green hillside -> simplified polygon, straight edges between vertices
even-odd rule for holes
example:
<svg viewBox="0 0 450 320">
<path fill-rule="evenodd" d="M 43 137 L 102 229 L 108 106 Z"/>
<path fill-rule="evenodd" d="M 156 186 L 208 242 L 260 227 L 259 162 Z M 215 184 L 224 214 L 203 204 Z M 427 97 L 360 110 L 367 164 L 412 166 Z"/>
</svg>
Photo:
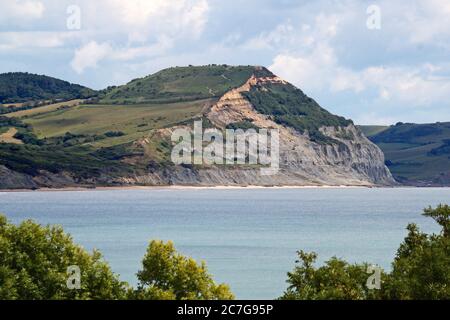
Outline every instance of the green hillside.
<svg viewBox="0 0 450 320">
<path fill-rule="evenodd" d="M 399 182 L 409 185 L 430 186 L 450 185 L 450 123 L 420 124 L 400 123 L 368 138 L 376 144 L 385 152 L 386 163 L 394 176 Z"/>
<path fill-rule="evenodd" d="M 96 94 L 95 91 L 85 87 L 47 76 L 25 73 L 15 72 L 17 73 L 6 73 L 0 74 L 0 104 L 17 103 L 47 100 L 68 100 L 91 97 Z"/>
<path fill-rule="evenodd" d="M 212 65 L 208 66 L 201 66 L 179 67 L 169 68 L 143 78 L 136 79 L 125 85 L 113 88 L 107 91 L 106 95 L 102 98 L 100 102 L 106 104 L 125 104 L 148 103 L 161 103 L 190 101 L 213 98 L 218 98 L 232 88 L 238 87 L 246 82 L 255 71 L 255 67 L 249 66 L 240 66 L 234 67 L 226 65 Z"/>
<path fill-rule="evenodd" d="M 134 80 L 123 86 L 110 88 L 99 102 L 101 104 L 113 104 L 124 105 L 178 103 L 206 99 L 217 99 L 231 89 L 241 86 L 253 75 L 260 77 L 275 76 L 267 69 L 262 67 L 246 66 L 211 65 L 201 66 L 177 67 L 166 69 L 146 77 Z M 244 96 L 254 105 L 258 112 L 268 115 L 273 116 L 275 121 L 281 124 L 293 127 L 301 132 L 308 131 L 313 139 L 319 142 L 328 142 L 318 129 L 323 126 L 345 126 L 352 122 L 331 114 L 322 108 L 312 99 L 308 97 L 300 90 L 289 84 L 265 84 L 263 88 L 256 87 Z"/>
</svg>

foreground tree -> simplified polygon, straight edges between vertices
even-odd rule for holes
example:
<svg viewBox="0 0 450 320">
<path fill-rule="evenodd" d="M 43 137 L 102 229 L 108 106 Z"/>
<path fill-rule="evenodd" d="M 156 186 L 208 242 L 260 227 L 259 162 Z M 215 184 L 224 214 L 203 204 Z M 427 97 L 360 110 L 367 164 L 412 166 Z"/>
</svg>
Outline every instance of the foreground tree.
<svg viewBox="0 0 450 320">
<path fill-rule="evenodd" d="M 62 227 L 43 227 L 31 221 L 26 221 L 17 226 L 10 224 L 4 216 L 0 215 L 0 299 L 121 299 L 125 297 L 127 290 L 126 284 L 121 282 L 102 259 L 101 255 L 97 250 L 90 254 L 81 247 L 74 244 L 71 237 L 63 232 Z M 69 266 L 77 266 L 80 271 L 79 289 L 74 290 L 69 283 L 71 274 L 67 272 Z"/>
<path fill-rule="evenodd" d="M 314 253 L 306 253 L 301 250 L 298 254 L 299 259 L 293 272 L 288 272 L 288 282 L 290 286 L 280 299 L 287 300 L 355 300 L 378 299 L 379 297 L 377 292 L 368 288 L 366 284 L 369 276 L 367 272 L 369 264 L 350 264 L 335 257 L 328 261 L 323 266 L 316 269 L 314 266 L 318 256 Z"/>
<path fill-rule="evenodd" d="M 381 286 L 379 290 L 369 289 L 366 283 L 369 277 L 368 270 L 368 264 L 357 264 L 351 265 L 341 259 L 333 258 L 321 267 L 315 269 L 314 264 L 317 258 L 315 253 L 306 253 L 300 250 L 298 264 L 292 272 L 288 273 L 288 289 L 280 299 L 314 300 L 319 299 L 346 299 L 350 300 L 371 299 L 386 299 L 397 300 L 420 299 L 450 299 L 450 207 L 446 205 L 439 205 L 436 209 L 430 208 L 424 210 L 424 216 L 433 218 L 442 228 L 442 232 L 437 235 L 428 235 L 419 231 L 418 227 L 414 224 L 407 225 L 408 235 L 400 246 L 392 266 L 392 272 L 387 274 L 381 271 Z"/>
<path fill-rule="evenodd" d="M 31 221 L 26 221 L 17 226 L 10 224 L 4 216 L 0 215 L 0 300 L 11 299 L 34 299 L 38 300 L 59 299 L 100 299 L 104 300 L 119 299 L 162 299 L 166 300 L 179 299 L 187 300 L 192 299 L 206 300 L 223 299 L 234 299 L 233 295 L 226 284 L 216 285 L 208 273 L 204 263 L 198 264 L 192 259 L 178 254 L 171 242 L 152 241 L 143 260 L 143 270 L 138 273 L 139 285 L 137 289 L 133 289 L 119 279 L 111 270 L 107 263 L 103 261 L 101 254 L 97 250 L 90 254 L 81 247 L 75 244 L 70 236 L 64 233 L 62 227 L 43 227 Z M 80 271 L 79 278 L 72 283 L 73 274 L 67 272 L 74 266 Z"/>
<path fill-rule="evenodd" d="M 143 270 L 138 272 L 139 285 L 133 297 L 137 299 L 151 299 L 156 300 L 165 299 L 188 300 L 229 300 L 234 298 L 228 286 L 224 284 L 217 285 L 208 273 L 204 262 L 199 264 L 191 258 L 185 257 L 177 253 L 172 242 L 151 241 L 146 254 L 143 260 Z"/>
<path fill-rule="evenodd" d="M 425 216 L 433 218 L 442 228 L 441 234 L 435 235 L 428 235 L 421 232 L 415 224 L 410 224 L 407 228 L 409 232 L 399 249 L 392 265 L 392 272 L 388 276 L 382 292 L 385 299 L 400 299 L 404 300 L 408 299 L 450 299 L 450 207 L 447 205 L 440 205 L 434 209 L 430 207 L 423 212 Z"/>
</svg>

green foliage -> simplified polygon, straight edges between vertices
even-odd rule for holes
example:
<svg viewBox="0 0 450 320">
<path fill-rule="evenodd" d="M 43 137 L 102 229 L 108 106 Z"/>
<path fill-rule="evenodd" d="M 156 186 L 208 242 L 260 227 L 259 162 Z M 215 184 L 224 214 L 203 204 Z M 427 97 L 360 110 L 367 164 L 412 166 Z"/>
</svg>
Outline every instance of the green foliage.
<svg viewBox="0 0 450 320">
<path fill-rule="evenodd" d="M 80 98 L 85 98 L 96 95 L 95 91 L 85 87 L 57 79 L 45 76 L 26 73 L 18 73 L 8 73 L 0 74 L 0 103 L 9 103 L 56 99 L 65 100 L 70 100 Z"/>
<path fill-rule="evenodd" d="M 49 145 L 49 146 L 54 145 L 66 147 L 81 145 L 98 141 L 102 140 L 107 138 L 106 135 L 101 135 L 91 134 L 93 135 L 85 134 L 73 134 L 68 131 L 65 135 L 56 137 L 48 138 L 41 140 L 42 144 Z"/>
<path fill-rule="evenodd" d="M 29 125 L 24 123 L 20 120 L 15 118 L 9 118 L 4 116 L 0 116 L 0 128 L 7 127 L 27 128 L 29 128 Z"/>
<path fill-rule="evenodd" d="M 408 234 L 404 241 L 399 248 L 390 273 L 381 273 L 381 290 L 367 290 L 366 283 L 369 275 L 366 273 L 368 264 L 357 264 L 351 265 L 334 257 L 323 266 L 316 269 L 313 265 L 317 257 L 315 253 L 309 254 L 300 251 L 298 265 L 293 272 L 288 273 L 289 288 L 280 299 L 288 299 L 311 300 L 322 299 L 346 299 L 350 300 L 371 299 L 399 300 L 436 299 L 450 299 L 450 207 L 446 205 L 440 205 L 436 208 L 428 208 L 424 210 L 424 215 L 433 218 L 442 228 L 441 234 L 435 235 L 429 235 L 420 232 L 417 226 L 413 224 L 407 225 Z"/>
<path fill-rule="evenodd" d="M 14 135 L 14 138 L 20 140 L 24 143 L 27 144 L 38 145 L 42 144 L 42 141 L 41 141 L 31 132 L 27 130 L 22 130 L 24 129 L 20 130 Z"/>
<path fill-rule="evenodd" d="M 450 238 L 450 207 L 447 205 L 440 205 L 434 209 L 432 207 L 426 208 L 424 211 L 424 216 L 429 217 L 430 217 L 436 221 L 443 229 L 443 234 L 444 238 Z"/>
<path fill-rule="evenodd" d="M 307 96 L 299 89 L 289 84 L 265 84 L 263 85 L 254 87 L 248 92 L 243 93 L 246 98 L 251 102 L 258 112 L 268 115 L 273 116 L 274 121 L 280 124 L 294 128 L 301 133 L 308 132 L 312 140 L 321 143 L 334 143 L 337 142 L 321 133 L 319 129 L 324 126 L 342 127 L 347 126 L 352 123 L 350 120 L 334 115 L 322 108 L 312 99 Z"/>
<path fill-rule="evenodd" d="M 450 207 L 447 205 L 439 205 L 436 209 L 431 208 L 425 209 L 425 216 L 433 218 L 442 228 L 442 233 L 438 235 L 428 235 L 421 232 L 416 225 L 410 224 L 407 228 L 409 232 L 405 240 L 402 244 L 399 249 L 393 265 L 393 270 L 387 279 L 384 291 L 384 297 L 390 299 L 418 299 L 425 300 L 429 299 L 446 300 L 450 299 Z"/>
<path fill-rule="evenodd" d="M 94 251 L 90 254 L 81 247 L 75 244 L 70 236 L 64 233 L 61 227 L 43 227 L 31 221 L 26 221 L 17 226 L 9 223 L 4 216 L 0 215 L 0 299 L 25 299 L 42 300 L 55 299 L 66 300 L 79 299 L 83 300 L 92 299 L 112 300 L 119 299 L 197 300 L 234 299 L 227 285 L 223 284 L 216 285 L 208 273 L 205 263 L 198 264 L 192 259 L 178 254 L 171 242 L 152 241 L 143 260 L 143 270 L 138 272 L 139 287 L 135 289 L 131 288 L 128 284 L 119 280 L 118 276 L 113 273 L 98 251 Z M 81 272 L 80 289 L 72 290 L 68 288 L 67 281 L 70 275 L 66 272 L 69 266 L 78 266 Z"/>
<path fill-rule="evenodd" d="M 125 135 L 125 133 L 121 131 L 109 131 L 104 134 L 107 137 L 120 137 Z"/>
<path fill-rule="evenodd" d="M 325 263 L 325 265 L 316 269 L 314 267 L 317 257 L 316 253 L 306 253 L 301 250 L 298 254 L 299 259 L 293 272 L 288 273 L 288 282 L 290 285 L 288 289 L 281 298 L 284 300 L 353 300 L 376 299 L 376 292 L 367 288 L 366 283 L 368 276 L 367 272 L 368 264 L 350 264 L 335 257 Z"/>
<path fill-rule="evenodd" d="M 38 175 L 40 170 L 44 170 L 53 173 L 69 172 L 75 179 L 89 179 L 102 176 L 100 174 L 106 174 L 113 176 L 129 173 L 129 166 L 120 162 L 114 162 L 98 156 L 93 149 L 88 146 L 77 146 L 69 147 L 62 145 L 35 145 L 29 144 L 19 145 L 15 145 L 0 143 L 0 164 L 14 171 L 34 176 Z"/>
<path fill-rule="evenodd" d="M 259 130 L 260 128 L 256 125 L 251 122 L 251 121 L 246 120 L 244 121 L 227 124 L 226 129 L 230 129 L 237 130 L 241 129 L 244 130 L 252 129 Z"/>
<path fill-rule="evenodd" d="M 152 241 L 143 260 L 143 270 L 139 271 L 137 275 L 139 280 L 139 288 L 135 294 L 137 298 L 143 299 L 162 300 L 172 299 L 181 300 L 229 300 L 234 298 L 227 285 L 223 284 L 217 285 L 207 271 L 205 263 L 198 264 L 195 260 L 183 256 L 177 253 L 172 242 L 165 243 L 161 241 Z"/>
<path fill-rule="evenodd" d="M 71 237 L 64 233 L 61 227 L 42 227 L 31 221 L 25 221 L 18 226 L 8 223 L 5 217 L 0 215 L 0 299 L 124 299 L 127 289 L 126 284 L 120 281 L 103 260 L 100 253 L 96 251 L 90 254 L 81 247 L 74 244 Z M 66 283 L 68 278 L 67 268 L 73 265 L 79 266 L 81 273 L 81 290 L 69 290 Z"/>
</svg>

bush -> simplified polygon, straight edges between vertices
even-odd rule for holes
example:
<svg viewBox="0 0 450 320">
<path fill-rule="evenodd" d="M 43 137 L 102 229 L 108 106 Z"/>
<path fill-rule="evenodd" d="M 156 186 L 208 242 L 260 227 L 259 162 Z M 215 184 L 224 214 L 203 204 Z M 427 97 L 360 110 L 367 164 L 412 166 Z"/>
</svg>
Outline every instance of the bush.
<svg viewBox="0 0 450 320">
<path fill-rule="evenodd" d="M 177 253 L 171 242 L 152 241 L 143 260 L 143 269 L 138 272 L 139 285 L 137 289 L 130 288 L 127 283 L 120 281 L 117 275 L 113 273 L 98 251 L 88 253 L 81 247 L 75 244 L 70 236 L 64 233 L 62 227 L 43 227 L 31 221 L 26 221 L 17 226 L 9 223 L 4 216 L 0 215 L 0 299 L 30 299 L 37 300 L 60 299 L 158 299 L 170 300 L 181 299 L 186 300 L 191 299 L 200 300 L 233 299 L 233 295 L 226 284 L 216 285 L 207 271 L 205 263 L 198 264 L 193 259 L 185 257 Z M 69 276 L 67 272 L 69 266 L 78 266 L 81 272 L 80 290 L 72 290 L 68 288 L 67 283 Z"/>
<path fill-rule="evenodd" d="M 4 216 L 0 216 L 0 299 L 120 299 L 125 297 L 127 288 L 125 283 L 121 282 L 104 261 L 98 251 L 88 253 L 81 247 L 73 243 L 72 238 L 63 232 L 62 227 L 42 227 L 31 221 L 26 221 L 17 226 L 8 223 Z M 81 290 L 70 290 L 67 286 L 67 267 L 77 265 L 81 271 Z"/>
<path fill-rule="evenodd" d="M 298 264 L 292 272 L 288 273 L 288 289 L 280 299 L 312 300 L 323 299 L 344 299 L 351 300 L 374 299 L 397 300 L 426 299 L 450 299 L 450 207 L 446 205 L 439 205 L 436 209 L 430 208 L 424 210 L 424 215 L 432 218 L 443 228 L 440 235 L 428 235 L 420 232 L 417 226 L 413 224 L 408 225 L 407 229 L 409 233 L 399 248 L 390 273 L 381 272 L 381 290 L 368 290 L 366 284 L 368 277 L 367 271 L 368 267 L 367 263 L 351 265 L 341 259 L 333 258 L 320 268 L 315 268 L 314 263 L 317 257 L 315 253 L 306 253 L 300 250 Z"/>
<path fill-rule="evenodd" d="M 168 299 L 179 300 L 229 300 L 234 298 L 227 285 L 223 284 L 217 285 L 208 273 L 204 262 L 198 264 L 195 260 L 183 256 L 177 253 L 172 242 L 164 243 L 161 241 L 152 241 L 143 260 L 143 270 L 138 272 L 139 286 L 134 297 L 141 299 L 164 300 Z"/>
<path fill-rule="evenodd" d="M 125 135 L 126 134 L 120 131 L 109 131 L 104 134 L 107 137 L 120 137 Z"/>
</svg>

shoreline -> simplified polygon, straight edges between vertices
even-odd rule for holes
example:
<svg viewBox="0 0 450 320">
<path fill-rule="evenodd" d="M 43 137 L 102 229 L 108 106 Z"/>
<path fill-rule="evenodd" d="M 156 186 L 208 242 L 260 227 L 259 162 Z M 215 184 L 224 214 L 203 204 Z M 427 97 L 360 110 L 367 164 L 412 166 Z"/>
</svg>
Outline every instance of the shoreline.
<svg viewBox="0 0 450 320">
<path fill-rule="evenodd" d="M 106 187 L 78 187 L 56 188 L 23 189 L 8 189 L 0 190 L 0 193 L 25 192 L 76 192 L 99 191 L 118 191 L 141 190 L 148 190 L 146 191 L 155 190 L 222 190 L 269 189 L 358 189 L 383 188 L 376 186 L 367 186 L 335 185 L 337 186 L 329 185 L 309 185 L 287 186 L 260 186 L 256 185 L 242 186 L 191 186 L 176 185 L 172 186 L 128 186 Z M 393 188 L 388 186 L 387 188 Z"/>
</svg>

